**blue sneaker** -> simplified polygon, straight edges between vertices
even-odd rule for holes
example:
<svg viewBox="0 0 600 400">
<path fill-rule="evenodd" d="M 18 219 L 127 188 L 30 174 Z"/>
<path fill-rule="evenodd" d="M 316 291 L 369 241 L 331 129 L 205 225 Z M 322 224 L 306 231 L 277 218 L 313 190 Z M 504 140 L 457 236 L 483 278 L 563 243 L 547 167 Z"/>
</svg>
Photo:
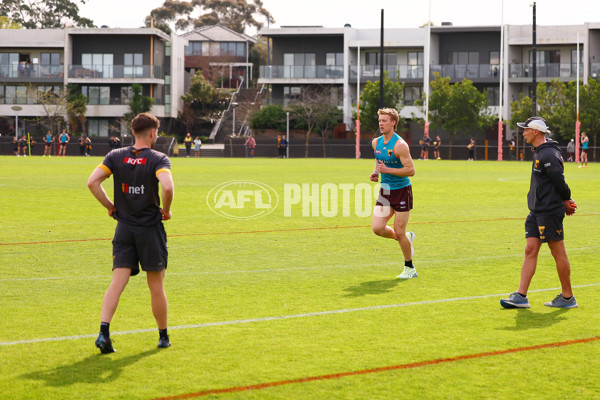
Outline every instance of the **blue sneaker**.
<svg viewBox="0 0 600 400">
<path fill-rule="evenodd" d="M 545 306 L 551 307 L 566 308 L 576 308 L 579 306 L 578 305 L 574 296 L 567 300 L 562 295 L 562 293 L 559 293 L 551 302 L 547 302 L 546 301 Z"/>
<path fill-rule="evenodd" d="M 505 308 L 509 309 L 516 308 L 531 308 L 527 296 L 523 296 L 517 292 L 513 292 L 508 298 L 500 300 L 500 304 Z"/>
<path fill-rule="evenodd" d="M 101 353 L 105 354 L 110 353 L 116 352 L 112 345 L 112 340 L 109 338 L 104 336 L 102 332 L 101 331 L 98 337 L 95 342 L 95 346 L 100 349 Z"/>
</svg>

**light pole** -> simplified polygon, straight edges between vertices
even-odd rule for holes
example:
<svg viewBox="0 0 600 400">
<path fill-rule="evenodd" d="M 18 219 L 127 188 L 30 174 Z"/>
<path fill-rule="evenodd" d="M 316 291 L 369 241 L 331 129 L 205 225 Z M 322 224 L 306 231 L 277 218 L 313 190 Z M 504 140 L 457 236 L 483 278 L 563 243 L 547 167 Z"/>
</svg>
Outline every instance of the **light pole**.
<svg viewBox="0 0 600 400">
<path fill-rule="evenodd" d="M 22 110 L 22 107 L 20 106 L 16 106 L 16 105 L 11 107 L 12 110 L 15 111 L 15 137 L 18 141 L 18 126 L 19 128 L 18 119 L 18 112 Z"/>
<path fill-rule="evenodd" d="M 234 102 L 232 103 L 231 103 L 233 115 L 233 122 L 232 131 L 232 135 L 235 136 L 235 122 L 236 118 L 235 116 L 236 108 L 238 104 L 239 103 Z"/>
<path fill-rule="evenodd" d="M 286 112 L 286 139 L 287 143 L 286 150 L 286 158 L 289 158 L 289 149 L 290 145 L 289 138 L 289 112 Z"/>
</svg>

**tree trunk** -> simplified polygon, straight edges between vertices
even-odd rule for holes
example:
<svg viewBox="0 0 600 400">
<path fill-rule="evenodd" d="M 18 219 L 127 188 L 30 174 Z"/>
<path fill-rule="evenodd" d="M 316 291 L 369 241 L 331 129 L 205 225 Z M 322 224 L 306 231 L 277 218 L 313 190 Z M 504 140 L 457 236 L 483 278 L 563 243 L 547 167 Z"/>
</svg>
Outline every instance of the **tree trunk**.
<svg viewBox="0 0 600 400">
<path fill-rule="evenodd" d="M 594 132 L 593 137 L 593 157 L 592 155 L 593 160 L 591 161 L 595 161 L 597 160 L 596 157 L 597 138 L 597 132 Z"/>
<path fill-rule="evenodd" d="M 455 134 L 454 132 L 450 132 L 449 135 L 449 154 L 448 159 L 451 160 L 452 158 L 452 149 L 453 141 Z"/>
<path fill-rule="evenodd" d="M 310 138 L 311 130 L 309 129 L 306 134 L 305 152 L 305 158 L 308 158 L 309 156 L 309 142 Z"/>
</svg>

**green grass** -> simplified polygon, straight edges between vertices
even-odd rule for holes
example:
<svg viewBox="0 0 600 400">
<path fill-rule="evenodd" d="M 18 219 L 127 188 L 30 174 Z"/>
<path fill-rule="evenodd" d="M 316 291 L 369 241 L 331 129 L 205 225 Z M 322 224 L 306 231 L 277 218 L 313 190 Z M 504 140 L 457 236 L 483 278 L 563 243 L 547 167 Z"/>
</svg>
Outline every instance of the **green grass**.
<svg viewBox="0 0 600 400">
<path fill-rule="evenodd" d="M 172 159 L 176 190 L 172 220 L 165 223 L 169 239 L 169 264 L 165 284 L 170 305 L 169 320 L 172 348 L 159 351 L 144 274 L 131 279 L 111 325 L 117 354 L 101 355 L 92 343 L 98 330 L 102 298 L 111 278 L 111 242 L 115 224 L 87 190 L 86 179 L 102 158 L 0 157 L 0 198 L 2 205 L 0 300 L 0 397 L 10 399 L 147 399 L 394 366 L 600 336 L 600 279 L 597 274 L 600 224 L 600 166 L 593 164 L 585 170 L 567 164 L 565 174 L 579 208 L 576 216 L 565 219 L 566 245 L 572 267 L 572 279 L 580 309 L 564 311 L 542 306 L 560 291 L 555 267 L 547 246 L 543 247 L 530 292 L 530 310 L 503 310 L 498 299 L 517 288 L 524 247 L 524 222 L 531 164 L 514 162 L 415 161 L 417 173 L 413 180 L 415 204 L 408 227 L 417 233 L 415 263 L 420 277 L 406 282 L 394 278 L 401 270 L 401 253 L 397 244 L 373 235 L 370 216 L 304 217 L 300 206 L 293 206 L 291 217 L 284 217 L 284 184 L 367 183 L 373 160 L 309 159 Z M 600 340 L 577 344 L 279 386 L 250 391 L 215 394 L 207 398 L 246 399 L 372 399 L 404 398 L 463 399 L 535 398 L 592 399 L 599 398 Z M 227 219 L 210 211 L 205 197 L 219 183 L 234 180 L 250 180 L 264 183 L 278 192 L 280 203 L 274 212 L 256 220 Z M 112 195 L 112 178 L 104 186 Z"/>
</svg>

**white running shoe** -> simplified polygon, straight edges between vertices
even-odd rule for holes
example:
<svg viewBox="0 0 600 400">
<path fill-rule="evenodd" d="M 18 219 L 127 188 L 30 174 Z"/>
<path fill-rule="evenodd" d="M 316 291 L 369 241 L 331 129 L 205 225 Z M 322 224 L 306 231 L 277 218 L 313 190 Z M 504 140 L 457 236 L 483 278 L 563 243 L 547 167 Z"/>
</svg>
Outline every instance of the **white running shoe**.
<svg viewBox="0 0 600 400">
<path fill-rule="evenodd" d="M 399 276 L 398 274 L 397 278 L 402 279 L 407 279 L 416 278 L 418 275 L 415 268 L 414 267 L 412 268 L 405 266 L 403 271 Z"/>
</svg>

